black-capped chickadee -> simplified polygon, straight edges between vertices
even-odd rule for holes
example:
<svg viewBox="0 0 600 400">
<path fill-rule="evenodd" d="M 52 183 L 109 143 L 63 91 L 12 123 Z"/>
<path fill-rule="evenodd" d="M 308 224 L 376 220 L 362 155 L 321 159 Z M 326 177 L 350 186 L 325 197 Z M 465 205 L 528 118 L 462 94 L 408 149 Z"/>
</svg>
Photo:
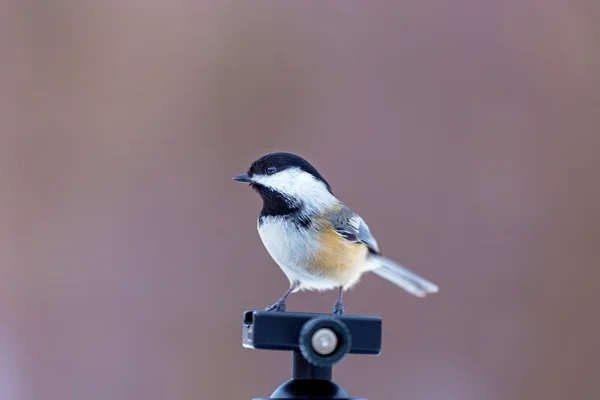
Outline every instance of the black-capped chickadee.
<svg viewBox="0 0 600 400">
<path fill-rule="evenodd" d="M 371 271 L 418 297 L 438 292 L 437 286 L 404 267 L 381 255 L 377 243 L 363 219 L 348 208 L 334 195 L 329 184 L 309 162 L 299 156 L 288 153 L 273 153 L 264 156 L 253 162 L 247 172 L 232 178 L 237 181 L 249 184 L 262 198 L 263 206 L 258 218 L 257 226 L 259 234 L 266 249 L 290 281 L 290 287 L 282 298 L 265 309 L 269 311 L 285 311 L 287 297 L 292 293 L 302 290 L 316 290 L 321 291 L 339 288 L 338 298 L 333 309 L 333 314 L 344 314 L 342 293 L 357 283 L 364 272 Z"/>
</svg>

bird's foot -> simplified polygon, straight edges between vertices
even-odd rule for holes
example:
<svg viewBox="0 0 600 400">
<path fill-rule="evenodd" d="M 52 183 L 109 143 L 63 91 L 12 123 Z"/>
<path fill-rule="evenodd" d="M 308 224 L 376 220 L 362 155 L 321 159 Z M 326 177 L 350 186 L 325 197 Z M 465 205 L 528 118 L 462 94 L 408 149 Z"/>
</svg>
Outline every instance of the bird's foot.
<svg viewBox="0 0 600 400">
<path fill-rule="evenodd" d="M 264 311 L 268 311 L 285 312 L 286 310 L 286 301 L 284 300 L 280 300 L 264 309 L 266 310 Z"/>
<path fill-rule="evenodd" d="M 343 315 L 344 313 L 344 306 L 342 302 L 341 301 L 337 301 L 339 302 L 336 302 L 333 308 L 333 314 L 336 315 Z"/>
</svg>

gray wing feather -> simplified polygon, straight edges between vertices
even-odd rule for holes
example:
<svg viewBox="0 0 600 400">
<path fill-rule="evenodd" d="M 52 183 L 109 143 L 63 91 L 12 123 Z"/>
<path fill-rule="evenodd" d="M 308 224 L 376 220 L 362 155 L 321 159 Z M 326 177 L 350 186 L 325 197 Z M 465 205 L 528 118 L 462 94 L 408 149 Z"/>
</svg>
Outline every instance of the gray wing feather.
<svg viewBox="0 0 600 400">
<path fill-rule="evenodd" d="M 336 232 L 348 240 L 358 243 L 364 243 L 371 250 L 376 253 L 379 253 L 378 245 L 375 239 L 372 235 L 367 225 L 359 215 L 353 212 L 344 205 L 341 210 L 335 213 L 331 214 L 328 218 L 333 227 Z"/>
</svg>

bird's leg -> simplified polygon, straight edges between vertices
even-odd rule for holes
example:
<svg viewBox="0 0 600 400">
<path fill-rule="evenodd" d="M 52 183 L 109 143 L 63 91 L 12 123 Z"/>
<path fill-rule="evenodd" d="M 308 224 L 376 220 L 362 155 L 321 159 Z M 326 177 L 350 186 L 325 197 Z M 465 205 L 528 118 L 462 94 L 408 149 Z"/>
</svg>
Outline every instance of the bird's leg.
<svg viewBox="0 0 600 400">
<path fill-rule="evenodd" d="M 286 310 L 286 302 L 287 298 L 298 286 L 298 282 L 293 282 L 290 286 L 289 290 L 276 302 L 265 309 L 267 311 L 272 311 L 285 312 Z"/>
<path fill-rule="evenodd" d="M 333 308 L 333 314 L 336 315 L 343 315 L 344 313 L 344 307 L 342 298 L 343 288 L 341 285 L 339 288 L 338 298 Z"/>
</svg>

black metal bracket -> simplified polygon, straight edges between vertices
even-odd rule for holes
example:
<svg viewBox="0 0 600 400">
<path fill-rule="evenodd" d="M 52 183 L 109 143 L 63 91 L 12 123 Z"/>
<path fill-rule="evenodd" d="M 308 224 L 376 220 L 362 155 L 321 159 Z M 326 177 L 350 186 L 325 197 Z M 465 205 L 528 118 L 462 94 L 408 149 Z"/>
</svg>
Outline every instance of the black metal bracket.
<svg viewBox="0 0 600 400">
<path fill-rule="evenodd" d="M 377 355 L 381 354 L 382 320 L 378 316 L 345 315 L 339 316 L 327 314 L 280 312 L 250 310 L 244 313 L 242 343 L 244 347 L 257 350 L 270 350 L 293 351 L 292 379 L 286 382 L 273 392 L 270 399 L 335 399 L 358 400 L 350 397 L 344 390 L 332 381 L 332 366 L 340 362 L 347 354 L 358 354 Z"/>
</svg>

